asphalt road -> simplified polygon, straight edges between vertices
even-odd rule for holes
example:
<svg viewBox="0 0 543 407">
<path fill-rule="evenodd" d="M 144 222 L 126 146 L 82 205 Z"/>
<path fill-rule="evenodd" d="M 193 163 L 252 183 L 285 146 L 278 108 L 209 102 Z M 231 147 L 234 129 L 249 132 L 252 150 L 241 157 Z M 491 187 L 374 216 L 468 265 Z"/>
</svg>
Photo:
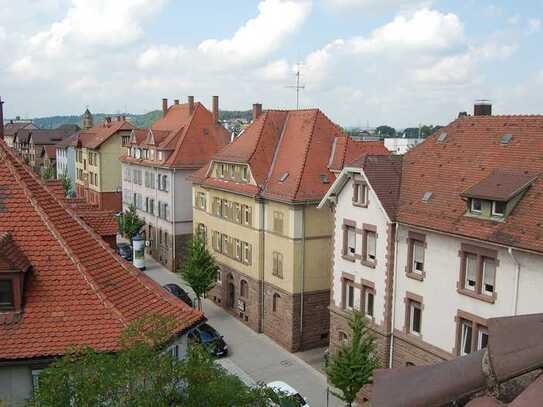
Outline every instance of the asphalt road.
<svg viewBox="0 0 543 407">
<path fill-rule="evenodd" d="M 311 407 L 338 407 L 346 405 L 331 394 L 327 402 L 327 383 L 324 375 L 309 364 L 296 354 L 289 353 L 264 335 L 255 332 L 214 304 L 210 301 L 205 300 L 203 306 L 205 314 L 210 324 L 218 330 L 224 337 L 229 347 L 229 356 L 219 361 L 228 370 L 237 375 L 248 384 L 259 382 L 267 383 L 278 380 L 286 382 L 300 392 L 307 400 Z M 170 272 L 151 258 L 147 257 L 145 273 L 162 285 L 168 283 L 176 283 L 186 288 L 188 293 L 192 293 L 190 289 L 183 283 L 178 275 Z"/>
</svg>

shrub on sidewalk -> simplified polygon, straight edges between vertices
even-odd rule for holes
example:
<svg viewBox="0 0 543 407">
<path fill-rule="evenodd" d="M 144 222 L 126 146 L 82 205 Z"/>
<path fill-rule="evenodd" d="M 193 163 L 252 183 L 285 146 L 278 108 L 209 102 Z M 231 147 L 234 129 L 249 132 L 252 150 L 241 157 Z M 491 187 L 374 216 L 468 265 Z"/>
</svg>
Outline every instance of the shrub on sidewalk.
<svg viewBox="0 0 543 407">
<path fill-rule="evenodd" d="M 178 271 L 183 279 L 193 290 L 197 297 L 198 309 L 202 310 L 201 298 L 216 285 L 218 269 L 214 259 L 207 249 L 204 243 L 199 237 L 196 237 L 189 243 L 186 257 L 182 265 Z"/>
</svg>

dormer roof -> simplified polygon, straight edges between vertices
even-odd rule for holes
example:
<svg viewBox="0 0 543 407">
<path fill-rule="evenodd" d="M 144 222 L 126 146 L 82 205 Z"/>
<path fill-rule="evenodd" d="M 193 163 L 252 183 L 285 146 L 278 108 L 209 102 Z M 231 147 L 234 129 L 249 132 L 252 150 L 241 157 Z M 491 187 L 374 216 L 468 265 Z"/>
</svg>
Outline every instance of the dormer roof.
<svg viewBox="0 0 543 407">
<path fill-rule="evenodd" d="M 5 271 L 15 271 L 26 272 L 31 266 L 30 262 L 12 238 L 12 235 L 8 232 L 0 232 L 0 272 Z"/>
<path fill-rule="evenodd" d="M 500 170 L 494 170 L 492 173 L 472 186 L 461 194 L 466 197 L 506 202 L 525 190 L 536 180 L 537 176 L 524 173 L 507 172 Z"/>
</svg>

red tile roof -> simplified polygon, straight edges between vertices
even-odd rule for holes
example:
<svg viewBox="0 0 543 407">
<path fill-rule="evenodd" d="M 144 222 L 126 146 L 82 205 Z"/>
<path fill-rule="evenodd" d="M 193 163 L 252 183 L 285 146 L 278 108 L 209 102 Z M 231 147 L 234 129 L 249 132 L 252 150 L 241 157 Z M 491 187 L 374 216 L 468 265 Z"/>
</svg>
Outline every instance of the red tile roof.
<svg viewBox="0 0 543 407">
<path fill-rule="evenodd" d="M 160 150 L 172 151 L 164 161 L 148 160 L 126 156 L 120 157 L 124 161 L 153 166 L 158 165 L 164 167 L 197 169 L 206 164 L 216 152 L 229 143 L 231 134 L 221 125 L 213 124 L 213 115 L 202 103 L 196 102 L 192 113 L 190 113 L 188 104 L 175 104 L 170 106 L 165 116 L 155 122 L 151 128 L 133 132 L 134 136 L 131 141 L 136 145 L 141 147 L 156 146 Z"/>
<path fill-rule="evenodd" d="M 17 246 L 13 240 L 11 234 L 7 232 L 2 232 L 0 235 L 0 270 L 11 270 L 26 271 L 30 267 L 30 263 L 26 257 Z"/>
<path fill-rule="evenodd" d="M 178 322 L 177 331 L 184 331 L 204 318 L 202 313 L 193 309 L 174 297 L 165 293 L 157 283 L 116 255 L 110 247 L 66 205 L 64 201 L 52 190 L 0 140 L 0 234 L 10 233 L 19 250 L 24 254 L 32 266 L 31 278 L 27 279 L 24 292 L 25 305 L 22 318 L 15 323 L 0 325 L 0 360 L 8 360 L 63 355 L 69 345 L 88 345 L 100 351 L 114 351 L 118 349 L 118 340 L 122 331 L 130 322 L 150 314 L 172 315 Z"/>
<path fill-rule="evenodd" d="M 387 156 L 391 153 L 386 148 L 383 141 L 362 141 L 354 140 L 350 137 L 338 137 L 335 141 L 332 160 L 330 164 L 330 169 L 340 171 L 344 166 L 349 165 L 354 161 L 358 159 L 363 155 L 367 154 L 372 155 L 380 155 Z"/>
<path fill-rule="evenodd" d="M 499 170 L 494 170 L 489 176 L 483 179 L 463 192 L 462 195 L 467 197 L 501 201 L 508 201 L 528 187 L 537 178 L 521 173 L 516 173 L 506 172 Z"/>
<path fill-rule="evenodd" d="M 404 223 L 539 252 L 543 252 L 543 180 L 540 176 L 543 172 L 543 162 L 541 154 L 543 150 L 543 116 L 472 116 L 459 118 L 408 152 L 404 159 L 398 220 Z M 526 179 L 537 177 L 522 198 L 503 222 L 464 216 L 467 205 L 462 196 L 463 192 L 491 176 L 496 171 L 522 175 Z M 513 135 L 510 143 L 502 143 L 502 138 L 506 134 Z M 422 197 L 427 192 L 433 192 L 429 202 L 423 202 Z M 438 141 L 439 135 L 445 132 L 447 136 L 443 142 Z"/>
<path fill-rule="evenodd" d="M 123 119 L 119 120 L 110 120 L 109 122 L 106 120 L 99 125 L 84 131 L 79 131 L 79 142 L 82 147 L 93 149 L 99 148 L 103 143 L 122 130 L 131 130 L 135 128 L 131 123 Z"/>
<path fill-rule="evenodd" d="M 49 160 L 56 160 L 56 145 L 44 145 L 43 147 L 43 151 Z"/>
<path fill-rule="evenodd" d="M 250 185 L 220 180 L 207 176 L 209 165 L 191 177 L 194 182 L 233 191 L 257 195 L 269 199 L 287 202 L 296 202 L 317 201 L 322 198 L 336 177 L 331 170 L 338 168 L 354 155 L 351 148 L 359 155 L 365 152 L 365 145 L 372 151 L 376 148 L 374 144 L 360 144 L 348 141 L 341 128 L 332 122 L 318 109 L 285 111 L 279 110 L 269 110 L 262 113 L 240 136 L 214 156 L 213 160 L 249 164 L 253 176 L 257 185 Z M 337 138 L 341 147 L 334 152 Z M 383 145 L 383 154 L 387 153 Z"/>
</svg>

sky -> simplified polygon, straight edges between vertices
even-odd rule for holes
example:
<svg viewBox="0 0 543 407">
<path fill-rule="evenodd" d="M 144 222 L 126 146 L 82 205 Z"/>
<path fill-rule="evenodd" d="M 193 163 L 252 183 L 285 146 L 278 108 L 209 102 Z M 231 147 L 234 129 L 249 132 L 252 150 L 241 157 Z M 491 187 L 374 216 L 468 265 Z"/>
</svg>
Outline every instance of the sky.
<svg viewBox="0 0 543 407">
<path fill-rule="evenodd" d="M 60 114 L 81 114 L 86 107 L 95 112 L 120 112 L 141 113 L 161 108 L 162 98 L 185 100 L 190 94 L 210 108 L 212 95 L 219 95 L 221 109 L 250 109 L 253 103 L 262 103 L 264 108 L 285 109 L 296 107 L 295 74 L 299 62 L 302 83 L 301 108 L 318 107 L 334 121 L 344 126 L 374 126 L 385 124 L 400 128 L 425 124 L 447 124 L 461 111 L 471 111 L 475 99 L 490 99 L 496 114 L 543 114 L 543 0 L 199 0 L 0 0 L 0 95 L 4 101 L 4 117 L 37 117 Z"/>
</svg>

